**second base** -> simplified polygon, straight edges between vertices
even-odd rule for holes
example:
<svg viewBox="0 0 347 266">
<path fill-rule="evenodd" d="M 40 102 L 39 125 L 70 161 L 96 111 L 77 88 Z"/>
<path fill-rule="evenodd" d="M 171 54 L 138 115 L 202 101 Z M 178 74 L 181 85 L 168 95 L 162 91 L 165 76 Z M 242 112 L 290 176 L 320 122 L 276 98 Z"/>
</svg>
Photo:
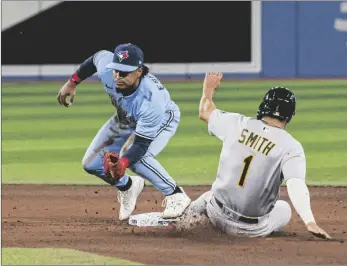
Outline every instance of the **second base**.
<svg viewBox="0 0 347 266">
<path fill-rule="evenodd" d="M 149 213 L 145 213 L 133 215 L 129 217 L 129 219 L 128 223 L 131 225 L 142 227 L 146 227 L 165 226 L 170 226 L 170 223 L 178 221 L 178 218 L 170 219 L 166 219 L 162 218 L 162 212 L 151 212 Z"/>
</svg>

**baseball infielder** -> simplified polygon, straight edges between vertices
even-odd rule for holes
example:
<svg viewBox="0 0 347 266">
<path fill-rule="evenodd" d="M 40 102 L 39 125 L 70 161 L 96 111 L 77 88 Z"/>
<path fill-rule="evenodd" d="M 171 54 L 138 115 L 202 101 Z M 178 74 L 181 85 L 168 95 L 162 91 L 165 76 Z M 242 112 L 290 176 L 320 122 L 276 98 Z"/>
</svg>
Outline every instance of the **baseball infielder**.
<svg viewBox="0 0 347 266">
<path fill-rule="evenodd" d="M 103 50 L 96 53 L 83 62 L 79 68 L 60 90 L 57 98 L 59 103 L 67 107 L 72 105 L 77 86 L 81 82 L 96 73 L 117 111 L 116 115 L 110 118 L 101 128 L 88 148 L 82 161 L 83 167 L 88 173 L 99 177 L 111 185 L 118 188 L 118 198 L 120 204 L 119 220 L 126 220 L 134 210 L 137 198 L 144 186 L 144 178 L 148 180 L 159 190 L 166 195 L 164 202 L 166 207 L 163 213 L 163 218 L 174 218 L 180 216 L 189 205 L 191 200 L 155 158 L 165 147 L 176 131 L 180 120 L 180 112 L 178 107 L 171 99 L 168 91 L 155 76 L 149 73 L 148 67 L 144 65 L 144 58 L 142 50 L 134 44 L 123 44 L 116 47 L 114 53 Z M 125 172 L 128 167 L 140 176 L 128 176 Z M 128 149 L 120 149 L 128 139 Z M 70 96 L 70 101 L 66 100 Z"/>
<path fill-rule="evenodd" d="M 329 235 L 316 224 L 310 205 L 309 191 L 305 183 L 306 165 L 305 155 L 302 145 L 296 140 L 284 129 L 295 113 L 296 96 L 288 89 L 281 87 L 272 88 L 265 95 L 259 107 L 256 119 L 236 113 L 223 112 L 215 107 L 212 98 L 222 79 L 222 73 L 206 73 L 203 85 L 203 92 L 199 109 L 199 117 L 208 124 L 208 132 L 220 139 L 223 143 L 216 179 L 213 184 L 211 190 L 205 193 L 192 203 L 179 223 L 184 226 L 194 213 L 206 214 L 212 224 L 228 234 L 255 237 L 266 236 L 275 231 L 280 231 L 291 219 L 291 209 L 288 203 L 279 199 L 279 191 L 282 180 L 286 182 L 289 196 L 297 212 L 305 224 L 308 231 L 318 237 L 330 239 Z"/>
</svg>

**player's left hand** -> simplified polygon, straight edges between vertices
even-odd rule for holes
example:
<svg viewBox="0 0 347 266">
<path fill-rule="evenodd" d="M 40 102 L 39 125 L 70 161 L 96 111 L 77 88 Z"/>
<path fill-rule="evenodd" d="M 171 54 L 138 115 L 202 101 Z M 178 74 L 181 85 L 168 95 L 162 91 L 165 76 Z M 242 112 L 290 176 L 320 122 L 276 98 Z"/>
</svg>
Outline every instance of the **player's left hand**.
<svg viewBox="0 0 347 266">
<path fill-rule="evenodd" d="M 220 85 L 221 80 L 223 76 L 224 75 L 220 72 L 206 72 L 205 77 L 203 84 L 203 91 L 205 95 L 209 98 L 212 96 L 215 91 Z"/>
<path fill-rule="evenodd" d="M 319 238 L 326 239 L 332 239 L 328 233 L 327 233 L 322 229 L 314 222 L 310 222 L 306 224 L 306 227 L 309 232 L 315 236 Z"/>
<path fill-rule="evenodd" d="M 126 169 L 129 165 L 129 163 L 128 159 L 124 158 L 119 158 L 118 154 L 114 152 L 105 152 L 104 157 L 104 171 L 106 176 L 111 177 L 116 180 L 118 181 L 120 178 L 124 176 Z"/>
<path fill-rule="evenodd" d="M 113 170 L 114 169 L 117 162 L 118 162 L 119 158 L 118 154 L 117 154 L 114 152 L 110 152 L 106 151 L 104 154 L 104 171 L 105 175 L 107 178 L 111 178 L 115 179 L 115 174 Z"/>
</svg>

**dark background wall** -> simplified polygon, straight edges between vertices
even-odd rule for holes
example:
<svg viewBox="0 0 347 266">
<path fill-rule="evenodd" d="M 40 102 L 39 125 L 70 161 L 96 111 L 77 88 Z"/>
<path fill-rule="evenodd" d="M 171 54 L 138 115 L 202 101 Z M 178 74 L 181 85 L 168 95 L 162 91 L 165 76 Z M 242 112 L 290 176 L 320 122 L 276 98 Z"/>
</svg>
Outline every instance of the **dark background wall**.
<svg viewBox="0 0 347 266">
<path fill-rule="evenodd" d="M 181 63 L 204 62 L 251 62 L 251 3 L 243 1 L 237 2 L 226 1 L 220 2 L 180 2 L 176 1 L 172 2 L 118 2 L 109 1 L 79 2 L 64 2 L 2 32 L 2 64 L 77 64 L 100 49 L 114 50 L 116 44 L 130 42 L 137 44 L 144 50 L 146 63 Z"/>
</svg>

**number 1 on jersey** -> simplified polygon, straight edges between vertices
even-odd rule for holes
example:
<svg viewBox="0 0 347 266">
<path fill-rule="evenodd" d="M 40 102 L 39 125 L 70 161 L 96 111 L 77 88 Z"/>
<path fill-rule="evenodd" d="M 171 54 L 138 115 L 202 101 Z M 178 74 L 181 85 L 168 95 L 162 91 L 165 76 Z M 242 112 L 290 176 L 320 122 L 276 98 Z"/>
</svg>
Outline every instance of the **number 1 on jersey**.
<svg viewBox="0 0 347 266">
<path fill-rule="evenodd" d="M 238 184 L 240 187 L 244 187 L 245 180 L 247 176 L 247 173 L 249 169 L 249 167 L 254 156 L 253 155 L 249 155 L 251 156 L 246 157 L 243 162 L 244 162 L 244 166 L 239 180 Z"/>
</svg>

